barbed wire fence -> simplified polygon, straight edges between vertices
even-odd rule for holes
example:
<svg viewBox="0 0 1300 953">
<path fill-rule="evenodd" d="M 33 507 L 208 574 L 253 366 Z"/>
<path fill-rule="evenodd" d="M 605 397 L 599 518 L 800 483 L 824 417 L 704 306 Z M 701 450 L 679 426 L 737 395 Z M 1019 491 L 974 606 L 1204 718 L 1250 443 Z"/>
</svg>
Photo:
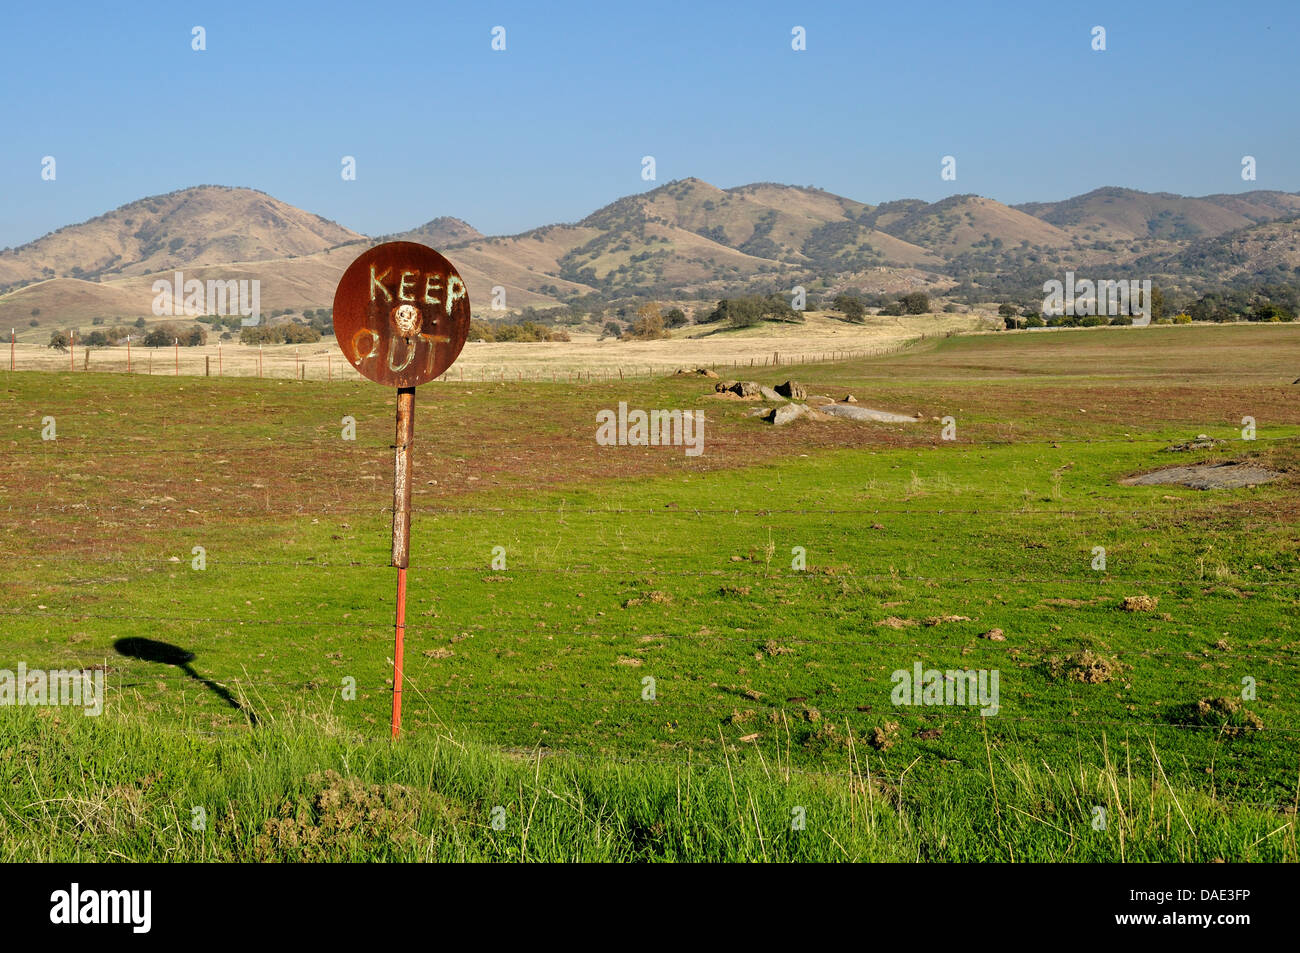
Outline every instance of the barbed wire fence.
<svg viewBox="0 0 1300 953">
<path fill-rule="evenodd" d="M 865 723 L 893 713 L 887 706 L 835 704 L 811 695 L 772 700 L 740 695 L 722 702 L 659 695 L 649 700 L 629 694 L 524 690 L 481 685 L 429 686 L 426 681 L 439 677 L 429 663 L 406 668 L 407 689 L 416 697 L 408 713 L 429 716 L 417 731 L 457 721 L 467 713 L 450 714 L 459 706 L 473 708 L 472 724 L 481 728 L 495 723 L 478 706 L 492 707 L 497 725 L 512 720 L 507 709 L 526 706 L 535 724 L 549 724 L 547 739 L 525 747 L 497 744 L 490 747 L 503 754 L 586 759 L 630 765 L 705 766 L 716 763 L 723 747 L 741 751 L 755 740 L 720 737 L 716 745 L 696 741 L 672 747 L 689 749 L 687 757 L 648 757 L 619 750 L 581 751 L 565 743 L 564 715 L 583 707 L 620 712 L 619 726 L 642 715 L 660 721 L 685 711 L 722 729 L 741 707 L 752 713 L 768 713 L 779 748 L 781 732 L 813 707 L 819 719 L 843 717 L 848 732 L 851 718 Z M 864 649 L 957 650 L 973 641 L 972 636 L 939 647 L 934 639 L 882 640 L 869 635 L 858 638 L 808 638 L 778 633 L 743 635 L 692 632 L 592 630 L 582 626 L 552 627 L 532 632 L 518 625 L 494 628 L 470 624 L 464 635 L 520 638 L 596 638 L 634 646 L 653 641 L 818 647 L 841 646 Z M 1076 705 L 1070 717 L 1000 713 L 988 723 L 974 710 L 907 711 L 907 718 L 947 731 L 1007 731 L 1012 725 L 1070 732 L 1137 732 L 1154 737 L 1164 733 L 1199 732 L 1204 739 L 1223 734 L 1224 726 L 1145 717 L 1119 718 Z M 75 609 L 11 607 L 0 610 L 0 618 L 59 620 L 60 625 L 89 620 L 173 631 L 179 625 L 270 627 L 317 632 L 337 629 L 385 646 L 391 635 L 386 621 L 97 612 Z M 219 685 L 242 700 L 263 696 L 267 689 L 280 689 L 279 702 L 288 705 L 308 696 L 336 704 L 342 687 L 337 674 L 289 678 L 263 674 L 219 678 L 131 664 L 129 659 L 100 663 L 110 672 L 109 689 L 123 695 L 138 695 L 163 683 Z M 1164 659 L 1203 662 L 1210 650 L 1142 648 L 1107 649 L 1113 658 Z M 354 569 L 382 572 L 387 566 L 240 559 L 226 564 L 247 567 Z M 1300 667 L 1300 645 L 1263 653 L 1233 653 L 1233 660 Z M 237 724 L 190 729 L 150 723 L 149 730 L 219 736 L 250 730 Z M 1013 650 L 1039 659 L 1079 649 L 1075 642 L 1018 646 Z M 853 772 L 789 763 L 780 770 L 802 776 L 851 778 Z M 408 638 L 429 634 L 447 640 L 447 624 L 407 623 Z M 1251 730 L 1263 738 L 1280 736 L 1288 746 L 1300 729 L 1274 725 Z M 352 685 L 362 696 L 392 694 L 392 679 Z M 631 571 L 590 568 L 534 570 L 580 576 L 620 574 Z M 1122 577 L 1127 582 L 1204 585 L 1204 579 L 1177 580 L 1164 577 Z M 483 574 L 484 566 L 429 566 L 429 570 Z M 939 764 L 948 757 L 943 752 L 923 747 L 917 760 Z M 354 729 L 349 735 L 359 743 L 388 743 L 386 739 Z M 1285 801 L 1220 801 L 1254 807 L 1275 807 Z M 972 577 L 952 576 L 940 580 L 953 586 L 969 582 Z M 1044 576 L 1014 577 L 1024 584 L 1043 584 Z M 1288 588 L 1300 587 L 1300 581 L 1264 580 Z M 697 570 L 688 575 L 715 578 L 719 573 Z M 808 574 L 792 574 L 782 579 L 814 579 Z M 878 781 L 890 783 L 889 775 L 875 774 Z"/>
<path fill-rule="evenodd" d="M 253 345 L 236 344 L 216 351 L 208 344 L 199 355 L 189 346 L 132 347 L 84 347 L 77 344 L 65 352 L 25 343 L 0 358 L 0 371 L 40 371 L 71 374 L 104 373 L 147 376 L 256 378 L 326 382 L 360 382 L 366 380 L 340 355 L 333 354 L 332 338 L 329 351 L 288 354 L 280 344 L 268 352 Z M 476 357 L 459 363 L 435 380 L 446 383 L 613 383 L 624 380 L 648 379 L 707 369 L 716 373 L 838 363 L 895 355 L 928 336 L 920 334 L 915 339 L 900 343 L 849 349 L 782 349 L 778 344 L 770 354 L 728 361 L 691 359 L 688 342 L 683 342 L 683 358 L 672 362 L 634 359 L 614 360 L 604 356 L 566 361 L 520 360 L 493 361 Z"/>
<path fill-rule="evenodd" d="M 614 707 L 660 721 L 683 711 L 702 717 L 719 728 L 720 736 L 714 744 L 698 739 L 673 745 L 669 755 L 632 754 L 625 750 L 581 750 L 549 738 L 526 744 L 495 743 L 484 746 L 495 754 L 528 760 L 558 759 L 637 768 L 664 767 L 682 771 L 724 766 L 728 751 L 761 750 L 754 737 L 728 739 L 720 731 L 736 713 L 736 705 L 677 698 L 642 699 L 600 694 L 525 691 L 477 686 L 451 688 L 426 686 L 433 675 L 428 666 L 405 671 L 406 690 L 417 697 L 407 701 L 408 714 L 429 716 L 416 729 L 455 741 L 455 729 L 444 716 L 457 700 L 478 704 L 525 703 L 535 724 L 543 724 L 545 706 L 570 710 L 580 704 L 603 709 Z M 909 717 L 939 729 L 927 741 L 951 730 L 1014 738 L 1010 725 L 1062 730 L 1077 742 L 1081 731 L 1090 731 L 1096 737 L 1113 732 L 1127 739 L 1134 733 L 1153 742 L 1162 733 L 1196 732 L 1208 741 L 1225 733 L 1222 725 L 1141 719 L 1116 719 L 1078 706 L 1064 725 L 1059 715 L 1002 715 L 986 720 L 976 710 L 910 711 Z M 160 682 L 216 684 L 238 698 L 241 709 L 269 686 L 284 689 L 300 700 L 303 695 L 327 696 L 331 705 L 339 703 L 340 687 L 325 678 L 287 679 L 259 675 L 217 679 L 177 672 L 119 671 L 108 687 L 121 695 L 140 695 L 141 689 L 155 689 Z M 768 774 L 846 781 L 862 781 L 861 760 L 875 753 L 869 747 L 840 770 L 830 766 L 825 758 L 815 766 L 777 757 Z M 807 698 L 766 703 L 753 699 L 736 700 L 750 711 L 768 711 L 777 749 L 793 744 L 789 726 L 810 708 Z M 908 772 L 917 784 L 927 767 L 951 763 L 950 753 L 923 746 L 901 774 L 882 772 L 878 763 L 866 773 L 872 783 L 901 786 Z M 230 738 L 258 730 L 249 722 L 199 727 L 150 722 L 147 731 L 183 737 Z M 1294 809 L 1294 799 L 1279 788 L 1275 798 L 1246 800 L 1216 795 L 1216 803 L 1226 806 L 1289 812 Z M 846 732 L 854 732 L 848 719 L 875 720 L 882 714 L 871 707 L 814 703 L 820 718 L 843 716 Z M 343 731 L 350 744 L 387 747 L 392 742 L 381 733 L 351 727 Z M 1260 737 L 1281 736 L 1279 744 L 1293 747 L 1300 728 L 1263 726 L 1251 730 Z M 382 696 L 392 692 L 391 680 L 353 686 L 359 692 Z M 494 723 L 476 710 L 471 722 L 479 729 Z M 267 624 L 299 624 L 297 620 L 259 620 Z M 142 617 L 157 622 L 177 621 L 170 617 Z M 326 627 L 349 627 L 347 623 L 319 623 Z M 1176 656 L 1173 652 L 1142 652 L 1153 655 Z M 919 643 L 888 643 L 916 648 Z M 262 711 L 274 721 L 276 711 Z M 1034 647 L 1045 653 L 1054 649 Z"/>
<path fill-rule="evenodd" d="M 712 755 L 754 744 L 721 734 L 737 706 L 781 718 L 784 729 L 808 707 L 815 707 L 819 716 L 876 721 L 884 706 L 827 704 L 810 696 L 767 701 L 738 695 L 731 703 L 668 696 L 651 699 L 606 694 L 528 691 L 483 685 L 431 686 L 435 671 L 427 664 L 406 670 L 407 689 L 417 697 L 409 712 L 429 716 L 421 728 L 446 724 L 438 713 L 460 704 L 557 710 L 558 736 L 524 749 L 500 744 L 497 751 L 637 765 L 689 766 L 697 753 L 708 759 L 710 748 L 696 738 L 687 757 L 631 757 L 627 751 L 582 751 L 566 743 L 562 714 L 572 718 L 580 705 L 615 709 L 631 717 L 669 718 L 681 711 L 718 727 L 720 735 Z M 679 518 L 788 516 L 828 519 L 890 515 L 923 520 L 978 516 L 1022 520 L 1135 520 L 1153 516 L 1141 507 L 1040 508 L 984 506 L 720 507 L 640 508 L 636 507 L 453 505 L 413 506 L 414 514 L 467 516 L 516 515 Z M 315 632 L 338 630 L 382 644 L 392 637 L 389 620 L 348 621 L 332 619 L 103 612 L 64 607 L 9 606 L 0 610 L 0 619 L 86 621 L 169 630 L 179 625 L 268 627 Z M 907 711 L 907 717 L 945 731 L 1002 730 L 1004 726 L 1026 725 L 1061 731 L 1177 733 L 1198 732 L 1205 739 L 1224 732 L 1224 726 L 1136 716 L 1128 720 L 1077 705 L 1071 716 L 1000 714 L 991 723 L 973 711 Z M 734 643 L 914 650 L 935 650 L 935 639 L 880 640 L 871 635 L 858 638 L 805 638 L 783 633 L 746 634 L 549 628 L 532 632 L 516 625 L 505 628 L 464 627 L 473 635 L 524 637 L 579 637 L 643 643 L 648 638 L 686 644 Z M 845 573 L 852 581 L 933 584 L 955 588 L 978 584 L 1077 585 L 1101 589 L 1109 585 L 1204 588 L 1226 584 L 1215 577 L 1093 573 L 1077 576 L 1044 573 L 1025 575 Z M 263 689 L 281 689 L 285 703 L 305 695 L 334 701 L 341 688 L 323 676 L 288 678 L 270 675 L 212 678 L 114 661 L 112 691 L 137 694 L 158 683 L 211 682 L 246 700 Z M 500 574 L 584 578 L 636 575 L 669 575 L 708 580 L 754 578 L 755 567 L 665 568 L 668 561 L 660 556 L 618 564 L 515 567 Z M 209 565 L 247 570 L 318 570 L 383 573 L 388 565 L 363 559 L 227 559 L 216 556 Z M 210 506 L 207 515 L 306 516 L 391 515 L 391 507 L 280 507 Z M 41 563 L 89 565 L 128 571 L 176 565 L 170 560 L 54 551 L 40 554 Z M 254 446 L 198 446 L 174 449 L 113 446 L 114 440 L 86 441 L 96 453 L 146 455 L 233 453 L 260 449 Z M 49 514 L 142 512 L 141 506 L 80 503 L 27 506 L 18 511 L 25 519 Z M 1148 658 L 1201 663 L 1210 649 L 1107 648 L 1114 658 Z M 1300 647 L 1283 645 L 1270 652 L 1233 653 L 1233 659 L 1290 667 L 1300 665 Z M 417 567 L 423 571 L 466 576 L 498 573 L 489 566 L 439 563 Z M 83 448 L 61 436 L 62 445 L 0 448 L 0 459 Z M 1300 579 L 1246 578 L 1234 584 L 1287 592 L 1300 588 Z M 217 735 L 251 730 L 238 724 L 200 729 L 150 724 L 150 730 Z M 1042 659 L 1051 654 L 1078 650 L 1077 642 L 1052 645 L 1019 645 L 1014 650 Z M 780 770 L 818 777 L 852 777 L 852 772 L 786 764 Z M 1272 725 L 1251 730 L 1289 745 L 1300 728 Z M 1039 445 L 1135 443 L 1132 439 L 1076 440 L 1044 438 Z M 445 638 L 448 627 L 407 622 L 407 636 L 435 633 Z M 781 581 L 802 585 L 826 577 L 815 572 L 780 574 Z M 392 691 L 391 680 L 357 685 L 357 691 L 383 695 Z M 102 580 L 71 577 L 45 580 L 52 586 L 94 585 Z M 917 761 L 940 764 L 947 758 L 943 752 L 923 747 Z M 388 744 L 387 739 L 354 730 L 353 737 L 361 743 Z M 1290 435 L 1256 438 L 1258 442 L 1300 440 Z M 303 450 L 322 447 L 323 440 L 298 443 Z M 955 651 L 975 638 L 967 634 L 965 642 L 942 646 Z M 901 783 L 902 778 L 876 775 L 881 782 Z M 472 722 L 488 723 L 482 712 L 475 711 Z M 1013 648 L 988 645 L 986 651 L 1005 652 Z M 1258 807 L 1265 802 L 1226 802 Z M 678 557 L 698 563 L 698 554 Z M 16 513 L 12 503 L 1 513 Z"/>
</svg>

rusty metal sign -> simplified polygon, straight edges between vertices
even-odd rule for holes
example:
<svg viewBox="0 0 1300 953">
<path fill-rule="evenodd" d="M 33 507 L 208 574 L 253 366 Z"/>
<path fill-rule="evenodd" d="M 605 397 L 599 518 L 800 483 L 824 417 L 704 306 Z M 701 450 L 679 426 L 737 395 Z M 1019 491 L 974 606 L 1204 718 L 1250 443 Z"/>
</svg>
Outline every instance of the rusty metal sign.
<svg viewBox="0 0 1300 953">
<path fill-rule="evenodd" d="M 335 340 L 350 364 L 369 380 L 398 388 L 414 387 L 439 377 L 454 362 L 465 344 L 470 326 L 470 304 L 466 287 L 453 265 L 445 257 L 427 246 L 411 242 L 387 242 L 365 252 L 348 267 L 337 286 L 333 309 Z"/>
<path fill-rule="evenodd" d="M 415 387 L 441 376 L 457 358 L 466 342 L 470 325 L 470 306 L 466 286 L 452 264 L 438 252 L 416 242 L 387 242 L 365 252 L 348 267 L 337 286 L 334 300 L 333 323 L 336 340 L 347 360 L 368 380 L 397 388 L 397 397 L 391 565 L 398 570 L 395 616 L 394 666 L 391 736 L 395 740 L 400 732 L 403 680 L 405 613 L 411 515 L 411 478 L 414 431 Z"/>
</svg>

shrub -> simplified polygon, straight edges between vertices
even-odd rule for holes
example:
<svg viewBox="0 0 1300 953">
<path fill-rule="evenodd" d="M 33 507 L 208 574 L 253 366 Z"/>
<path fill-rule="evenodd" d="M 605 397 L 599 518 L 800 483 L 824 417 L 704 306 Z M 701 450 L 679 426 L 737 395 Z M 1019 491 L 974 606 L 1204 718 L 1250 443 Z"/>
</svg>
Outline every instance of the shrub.
<svg viewBox="0 0 1300 953">
<path fill-rule="evenodd" d="M 241 328 L 239 340 L 242 344 L 258 345 L 280 343 L 280 337 L 276 330 L 267 325 L 261 324 Z"/>
<path fill-rule="evenodd" d="M 861 299 L 854 295 L 846 293 L 841 293 L 833 300 L 832 305 L 834 309 L 843 313 L 848 320 L 857 323 L 863 322 L 865 315 L 865 307 Z"/>
<path fill-rule="evenodd" d="M 628 338 L 640 340 L 655 340 L 671 336 L 665 328 L 661 309 L 657 303 L 648 303 L 641 306 L 637 312 L 638 318 L 631 326 L 626 334 Z"/>
<path fill-rule="evenodd" d="M 204 345 L 207 340 L 207 333 L 205 329 L 197 325 L 187 328 L 168 323 L 155 326 L 144 336 L 143 344 L 148 347 L 163 347 L 175 344 L 188 347 Z"/>
<path fill-rule="evenodd" d="M 278 326 L 275 330 L 280 332 L 280 340 L 289 344 L 314 343 L 321 340 L 321 332 L 314 327 L 290 323 Z"/>
<path fill-rule="evenodd" d="M 905 314 L 922 314 L 930 312 L 930 300 L 928 294 L 921 292 L 911 292 L 900 297 L 899 302 L 903 307 Z"/>
</svg>

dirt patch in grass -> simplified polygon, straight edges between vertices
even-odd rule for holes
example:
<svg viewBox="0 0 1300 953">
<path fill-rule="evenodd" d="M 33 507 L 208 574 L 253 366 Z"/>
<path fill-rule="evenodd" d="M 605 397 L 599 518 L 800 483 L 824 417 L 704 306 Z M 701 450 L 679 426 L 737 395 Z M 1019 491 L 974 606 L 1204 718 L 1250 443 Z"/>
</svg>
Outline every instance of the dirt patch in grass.
<svg viewBox="0 0 1300 953">
<path fill-rule="evenodd" d="M 1233 461 L 1185 466 L 1170 467 L 1121 479 L 1120 484 L 1127 486 L 1178 485 L 1200 490 L 1244 488 L 1269 483 L 1280 478 L 1282 473 L 1254 464 L 1241 461 Z"/>
<path fill-rule="evenodd" d="M 900 629 L 918 624 L 915 620 L 905 619 L 895 616 L 891 616 L 879 621 L 876 625 L 896 629 Z"/>
<path fill-rule="evenodd" d="M 1229 697 L 1207 697 L 1177 709 L 1170 715 L 1175 723 L 1192 726 L 1207 726 L 1220 728 L 1226 737 L 1235 737 L 1247 732 L 1262 730 L 1264 726 L 1262 719 L 1254 712 L 1246 708 L 1240 699 Z"/>
<path fill-rule="evenodd" d="M 640 596 L 633 597 L 625 601 L 622 605 L 624 609 L 646 604 L 667 605 L 671 604 L 673 600 L 672 596 L 665 592 L 658 590 L 652 590 Z"/>
<path fill-rule="evenodd" d="M 899 723 L 887 720 L 883 725 L 872 728 L 868 740 L 869 744 L 877 750 L 882 751 L 887 750 L 897 744 L 900 728 Z"/>
<path fill-rule="evenodd" d="M 1119 676 L 1130 667 L 1113 658 L 1105 657 L 1088 649 L 1063 657 L 1054 656 L 1047 661 L 1047 672 L 1055 681 L 1062 678 L 1088 684 L 1096 684 L 1108 682 Z"/>
</svg>

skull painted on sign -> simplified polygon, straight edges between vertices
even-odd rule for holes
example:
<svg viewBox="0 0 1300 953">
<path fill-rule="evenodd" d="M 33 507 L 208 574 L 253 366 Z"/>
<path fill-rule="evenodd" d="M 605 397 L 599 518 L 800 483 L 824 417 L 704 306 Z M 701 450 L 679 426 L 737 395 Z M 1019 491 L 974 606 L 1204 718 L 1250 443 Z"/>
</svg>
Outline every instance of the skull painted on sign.
<svg viewBox="0 0 1300 953">
<path fill-rule="evenodd" d="M 392 317 L 398 330 L 405 338 L 417 333 L 421 325 L 421 315 L 419 309 L 409 304 L 402 304 L 393 310 Z"/>
</svg>

